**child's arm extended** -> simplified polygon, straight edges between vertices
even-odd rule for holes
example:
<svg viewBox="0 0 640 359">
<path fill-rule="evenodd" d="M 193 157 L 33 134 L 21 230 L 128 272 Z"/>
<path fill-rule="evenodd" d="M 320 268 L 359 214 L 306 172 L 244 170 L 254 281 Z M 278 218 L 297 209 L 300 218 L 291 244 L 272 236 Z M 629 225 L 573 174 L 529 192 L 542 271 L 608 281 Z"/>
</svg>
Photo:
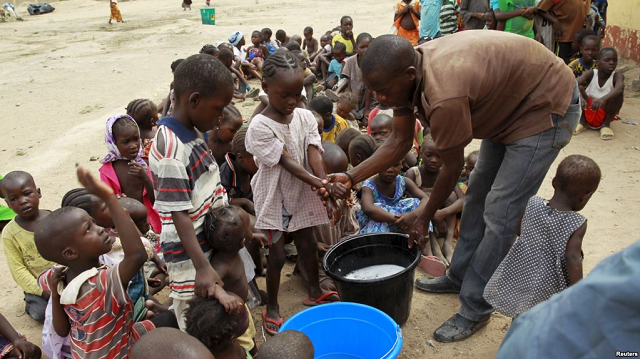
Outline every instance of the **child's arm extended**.
<svg viewBox="0 0 640 359">
<path fill-rule="evenodd" d="M 188 212 L 186 211 L 177 211 L 171 212 L 175 227 L 181 242 L 190 259 L 191 259 L 196 270 L 195 285 L 194 294 L 198 296 L 211 298 L 215 295 L 216 284 L 223 285 L 218 273 L 213 269 L 201 248 L 196 237 L 195 231 Z"/>
<path fill-rule="evenodd" d="M 139 232 L 129 215 L 119 203 L 111 188 L 104 183 L 96 179 L 89 170 L 79 166 L 77 170 L 78 179 L 88 192 L 95 195 L 104 200 L 109 210 L 114 222 L 115 226 L 118 230 L 124 253 L 124 257 L 118 266 L 119 274 L 123 288 L 127 288 L 130 281 L 142 267 L 147 260 L 147 256 L 145 248 L 140 238 Z"/>
<path fill-rule="evenodd" d="M 565 256 L 565 260 L 567 269 L 567 273 L 571 284 L 574 284 L 583 278 L 582 253 L 581 249 L 582 241 L 587 229 L 587 222 L 585 221 L 583 225 L 579 228 L 571 235 L 566 247 Z"/>
<path fill-rule="evenodd" d="M 315 188 L 319 188 L 323 187 L 322 179 L 310 173 L 302 166 L 296 162 L 286 150 L 283 150 L 279 163 L 282 167 L 293 175 L 300 180 L 304 182 Z M 318 150 L 315 146 L 309 146 L 309 163 L 314 173 L 316 172 L 313 166 L 312 161 L 311 155 L 312 151 L 312 147 L 316 149 L 314 150 L 319 154 Z M 324 170 L 322 170 L 322 174 L 324 179 Z"/>
<path fill-rule="evenodd" d="M 401 216 L 395 221 L 395 224 L 406 233 L 410 233 L 409 232 L 413 223 L 417 217 L 417 214 L 422 212 L 426 207 L 429 197 L 421 190 L 419 188 L 411 178 L 405 178 L 406 190 L 412 197 L 420 199 L 420 203 L 417 209 Z"/>
<path fill-rule="evenodd" d="M 520 16 L 525 17 L 529 19 L 532 19 L 534 15 L 538 8 L 530 7 L 523 8 L 511 11 L 506 11 L 494 10 L 494 14 L 497 21 L 504 21 Z"/>
<path fill-rule="evenodd" d="M 52 314 L 54 330 L 60 337 L 66 337 L 69 333 L 71 326 L 67 315 L 62 304 L 60 302 L 60 295 L 57 290 L 58 284 L 66 275 L 67 267 L 57 267 L 54 271 L 50 280 L 50 284 L 52 305 Z"/>
<path fill-rule="evenodd" d="M 0 314 L 0 336 L 9 341 L 13 344 L 14 348 L 14 353 L 11 354 L 17 354 L 18 357 L 23 359 L 40 358 L 40 349 L 35 345 L 27 341 L 18 333 L 16 331 L 6 319 L 3 315 Z"/>
<path fill-rule="evenodd" d="M 240 310 L 245 304 L 237 298 L 227 293 L 220 285 L 216 284 L 215 293 L 214 297 L 222 304 L 226 312 L 232 314 L 236 314 L 240 312 Z"/>
<path fill-rule="evenodd" d="M 373 220 L 379 222 L 395 223 L 398 218 L 374 204 L 374 198 L 372 189 L 368 187 L 363 187 L 361 194 L 361 204 L 363 213 L 368 217 Z"/>
</svg>

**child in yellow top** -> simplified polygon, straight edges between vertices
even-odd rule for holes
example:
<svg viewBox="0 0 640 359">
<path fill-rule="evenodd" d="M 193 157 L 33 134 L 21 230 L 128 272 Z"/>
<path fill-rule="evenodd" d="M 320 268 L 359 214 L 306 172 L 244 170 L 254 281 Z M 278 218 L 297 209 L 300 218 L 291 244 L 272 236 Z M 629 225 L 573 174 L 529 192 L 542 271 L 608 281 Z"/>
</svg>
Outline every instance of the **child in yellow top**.
<svg viewBox="0 0 640 359">
<path fill-rule="evenodd" d="M 321 136 L 323 141 L 329 141 L 335 143 L 339 133 L 350 127 L 346 120 L 335 114 L 333 114 L 333 103 L 327 96 L 318 96 L 309 102 L 308 109 L 318 114 L 323 120 L 322 132 Z"/>
<path fill-rule="evenodd" d="M 44 259 L 37 250 L 34 240 L 34 229 L 40 220 L 49 215 L 50 211 L 38 209 L 41 196 L 40 190 L 36 185 L 31 175 L 22 171 L 14 171 L 7 174 L 0 183 L 0 191 L 8 206 L 18 215 L 6 225 L 2 232 L 2 240 L 7 263 L 13 278 L 22 289 L 25 295 L 25 312 L 36 321 L 43 323 L 45 318 L 45 310 L 51 293 L 41 290 L 37 283 L 38 276 L 46 269 L 51 267 L 55 264 Z"/>
</svg>

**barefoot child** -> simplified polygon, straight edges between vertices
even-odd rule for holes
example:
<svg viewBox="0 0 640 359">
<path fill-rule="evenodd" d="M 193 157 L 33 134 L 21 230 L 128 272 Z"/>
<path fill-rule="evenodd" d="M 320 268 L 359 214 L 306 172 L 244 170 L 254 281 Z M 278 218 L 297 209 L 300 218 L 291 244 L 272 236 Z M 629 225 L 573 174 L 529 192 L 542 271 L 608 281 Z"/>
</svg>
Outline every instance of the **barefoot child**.
<svg viewBox="0 0 640 359">
<path fill-rule="evenodd" d="M 317 39 L 313 37 L 313 32 L 314 34 L 313 28 L 308 26 L 303 31 L 304 38 L 302 46 L 302 50 L 306 50 L 309 55 L 315 54 L 319 50 L 318 41 Z"/>
<path fill-rule="evenodd" d="M 156 207 L 163 223 L 163 230 L 160 239 L 171 282 L 171 297 L 181 331 L 185 328 L 184 312 L 187 307 L 187 301 L 195 296 L 212 297 L 215 293 L 215 284 L 221 284 L 220 278 L 208 262 L 212 251 L 203 233 L 203 225 L 206 209 L 222 206 L 226 201 L 225 189 L 220 184 L 220 174 L 214 158 L 209 153 L 203 134 L 216 126 L 225 108 L 231 101 L 233 94 L 233 85 L 231 74 L 219 60 L 207 55 L 193 55 L 184 61 L 175 72 L 174 85 L 176 102 L 172 116 L 161 119 L 151 152 L 150 165 L 155 185 Z"/>
<path fill-rule="evenodd" d="M 186 314 L 187 318 L 186 332 L 190 335 L 196 338 L 206 346 L 215 358 L 236 359 L 252 359 L 252 355 L 244 348 L 240 344 L 238 338 L 247 331 L 251 324 L 251 320 L 248 309 L 241 305 L 239 311 L 229 312 L 221 302 L 217 299 L 195 298 L 189 302 L 189 307 Z M 234 293 L 228 295 L 240 303 L 241 298 Z"/>
<path fill-rule="evenodd" d="M 247 60 L 247 53 L 244 47 L 246 41 L 243 35 L 240 31 L 235 31 L 229 36 L 228 41 L 232 46 L 236 65 L 236 67 L 249 77 L 252 76 L 258 79 L 261 79 L 261 75 L 257 68 L 254 64 Z"/>
<path fill-rule="evenodd" d="M 586 71 L 596 69 L 598 68 L 598 63 L 597 59 L 600 49 L 600 38 L 594 35 L 590 35 L 583 38 L 580 50 L 581 57 L 574 60 L 569 63 L 569 66 L 572 70 L 577 79 Z"/>
<path fill-rule="evenodd" d="M 345 45 L 346 55 L 349 56 L 355 54 L 356 47 L 355 38 L 352 30 L 353 28 L 353 19 L 349 16 L 343 16 L 340 21 L 340 33 L 335 35 L 332 40 L 332 46 L 335 47 L 337 43 L 341 43 Z"/>
<path fill-rule="evenodd" d="M 246 60 L 248 61 L 256 67 L 258 72 L 261 72 L 264 61 L 269 55 L 269 51 L 263 43 L 261 32 L 256 30 L 252 32 L 251 39 L 252 45 L 247 50 Z"/>
<path fill-rule="evenodd" d="M 347 56 L 346 47 L 343 42 L 338 42 L 333 45 L 332 50 L 332 56 L 333 58 L 330 62 L 328 67 L 324 85 L 328 89 L 332 89 L 336 85 L 337 85 L 342 76 L 342 63 L 346 56 Z"/>
<path fill-rule="evenodd" d="M 37 282 L 38 276 L 45 270 L 52 267 L 54 263 L 43 258 L 37 251 L 34 240 L 34 231 L 38 223 L 48 216 L 51 212 L 39 208 L 41 193 L 30 174 L 22 171 L 14 171 L 7 174 L 0 182 L 0 191 L 7 204 L 17 215 L 7 224 L 2 232 L 2 241 L 7 265 L 14 280 L 20 287 L 24 294 L 25 306 L 25 313 L 38 322 L 43 323 L 45 318 L 45 311 L 50 293 L 39 288 Z"/>
<path fill-rule="evenodd" d="M 218 58 L 227 68 L 231 73 L 233 78 L 234 84 L 234 93 L 233 97 L 236 99 L 243 100 L 247 97 L 247 91 L 251 89 L 250 85 L 244 76 L 234 65 L 234 59 L 233 50 L 226 48 L 222 48 L 219 53 Z M 256 96 L 259 91 L 257 88 L 250 92 L 250 96 Z"/>
<path fill-rule="evenodd" d="M 484 298 L 498 311 L 508 316 L 515 317 L 577 282 L 583 278 L 582 255 L 582 243 L 587 227 L 587 219 L 576 212 L 583 209 L 597 189 L 601 178 L 600 168 L 592 159 L 579 155 L 573 155 L 564 159 L 558 167 L 556 175 L 552 182 L 554 189 L 554 196 L 548 201 L 536 196 L 529 200 L 518 230 L 520 234 L 506 256 L 488 282 L 484 292 Z"/>
<path fill-rule="evenodd" d="M 311 112 L 296 108 L 300 100 L 303 83 L 302 71 L 296 58 L 291 53 L 276 53 L 268 58 L 264 66 L 263 90 L 269 95 L 269 104 L 262 113 L 253 118 L 248 130 L 245 143 L 247 151 L 254 155 L 258 170 L 252 181 L 257 220 L 255 228 L 264 230 L 270 242 L 267 277 L 268 309 L 263 313 L 264 329 L 271 334 L 276 334 L 283 322 L 279 309 L 278 298 L 281 270 L 285 260 L 284 245 L 287 237 L 291 236 L 298 250 L 299 262 L 310 274 L 309 298 L 302 303 L 310 306 L 338 300 L 337 293 L 323 293 L 319 287 L 318 276 L 316 239 L 312 237 L 311 228 L 328 222 L 327 213 L 320 199 L 309 186 L 317 188 L 325 187 L 320 179 L 326 178 L 321 158 L 322 147 L 316 120 Z M 329 190 L 344 189 L 339 187 L 329 187 Z"/>
<path fill-rule="evenodd" d="M 148 163 L 149 153 L 155 134 L 155 127 L 158 120 L 158 108 L 150 99 L 137 99 L 129 103 L 126 108 L 127 114 L 134 119 L 138 126 L 140 133 L 140 140 L 141 138 L 143 152 L 141 156 L 146 163 Z"/>
<path fill-rule="evenodd" d="M 212 130 L 207 132 L 208 138 L 208 147 L 216 161 L 219 167 L 225 162 L 225 155 L 231 151 L 231 142 L 236 133 L 243 125 L 243 120 L 240 111 L 233 105 L 229 104 L 225 108 L 217 126 Z"/>
<path fill-rule="evenodd" d="M 106 123 L 105 138 L 105 143 L 109 152 L 100 162 L 104 164 L 100 168 L 100 179 L 110 187 L 118 195 L 123 194 L 130 198 L 136 199 L 146 206 L 149 214 L 148 219 L 155 233 L 160 234 L 162 230 L 159 214 L 154 208 L 155 196 L 149 165 L 142 159 L 143 150 L 140 139 L 140 132 L 136 122 L 128 115 L 118 115 L 109 118 Z"/>
<path fill-rule="evenodd" d="M 318 96 L 309 102 L 308 109 L 315 112 L 323 118 L 323 129 L 322 140 L 325 141 L 335 142 L 338 136 L 341 132 L 349 127 L 346 121 L 338 115 L 333 114 L 333 103 L 327 96 Z"/>
<path fill-rule="evenodd" d="M 74 358 L 127 358 L 134 342 L 146 332 L 156 327 L 149 320 L 133 324 L 133 305 L 126 292 L 129 283 L 144 265 L 147 255 L 137 229 L 108 186 L 93 177 L 88 170 L 78 166 L 77 173 L 78 179 L 88 191 L 104 202 L 119 231 L 125 258 L 110 269 L 99 264 L 99 257 L 111 250 L 113 240 L 104 229 L 96 224 L 86 211 L 72 207 L 64 207 L 55 211 L 41 222 L 36 229 L 35 240 L 39 252 L 47 259 L 63 265 L 53 269 L 49 269 L 41 274 L 38 281 L 43 290 L 51 291 L 54 329 L 62 338 L 70 334 L 71 348 Z"/>
<path fill-rule="evenodd" d="M 34 344 L 26 340 L 26 338 L 17 332 L 6 319 L 3 315 L 0 314 L 0 357 L 10 359 L 10 358 L 31 359 L 40 359 L 42 354 L 40 348 Z"/>
<path fill-rule="evenodd" d="M 244 262 L 240 255 L 240 251 L 253 237 L 251 222 L 249 215 L 239 207 L 235 206 L 215 208 L 206 215 L 205 228 L 208 240 L 214 251 L 211 261 L 212 266 L 220 276 L 225 285 L 225 289 L 217 288 L 215 298 L 230 312 L 238 312 L 246 306 L 249 326 L 245 332 L 236 339 L 245 350 L 253 355 L 257 353 L 254 337 L 256 333 L 255 326 L 248 307 L 245 302 L 249 294 Z M 234 294 L 243 299 L 239 302 L 230 294 Z"/>
<path fill-rule="evenodd" d="M 624 74 L 615 71 L 618 61 L 618 55 L 616 50 L 612 48 L 605 48 L 600 51 L 598 65 L 599 69 L 595 69 L 587 71 L 581 76 L 577 80 L 580 85 L 580 90 L 584 112 L 574 134 L 578 134 L 588 127 L 591 129 L 600 130 L 600 138 L 603 140 L 612 140 L 614 137 L 614 133 L 610 126 L 611 121 L 615 120 L 622 106 L 624 98 Z"/>
<path fill-rule="evenodd" d="M 361 211 L 357 213 L 358 222 L 360 227 L 360 233 L 374 233 L 385 232 L 408 233 L 417 215 L 416 210 L 425 207 L 428 199 L 425 193 L 420 190 L 411 179 L 405 178 L 399 175 L 402 168 L 402 160 L 370 179 L 364 181 L 362 185 L 361 202 Z"/>
<path fill-rule="evenodd" d="M 403 0 L 396 3 L 394 18 L 394 25 L 397 30 L 397 35 L 407 39 L 413 46 L 417 45 L 419 38 L 419 24 L 420 18 L 421 2 L 418 0 L 415 1 L 411 0 Z"/>
</svg>

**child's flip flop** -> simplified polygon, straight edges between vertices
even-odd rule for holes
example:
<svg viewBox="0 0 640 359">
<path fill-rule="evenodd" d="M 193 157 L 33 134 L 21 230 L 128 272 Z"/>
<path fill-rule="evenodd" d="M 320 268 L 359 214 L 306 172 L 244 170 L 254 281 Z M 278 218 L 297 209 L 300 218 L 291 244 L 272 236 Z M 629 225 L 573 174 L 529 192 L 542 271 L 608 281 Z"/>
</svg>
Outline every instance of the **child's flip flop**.
<svg viewBox="0 0 640 359">
<path fill-rule="evenodd" d="M 446 265 L 438 257 L 434 256 L 422 256 L 419 266 L 422 270 L 433 277 L 440 277 L 446 273 Z"/>
<path fill-rule="evenodd" d="M 608 127 L 602 127 L 600 130 L 600 138 L 603 140 L 610 140 L 614 139 L 614 133 L 612 129 Z"/>
<path fill-rule="evenodd" d="M 271 335 L 277 335 L 280 328 L 283 325 L 284 321 L 282 317 L 280 316 L 279 320 L 275 320 L 270 318 L 266 316 L 266 309 L 264 309 L 262 314 L 263 320 L 263 327 L 266 332 Z M 270 324 L 277 327 L 277 329 L 275 330 L 269 327 L 267 324 Z"/>
<path fill-rule="evenodd" d="M 334 291 L 329 291 L 327 292 L 326 292 L 315 300 L 309 299 L 305 299 L 307 300 L 303 301 L 303 305 L 310 307 L 313 307 L 319 305 L 331 303 L 335 302 L 339 302 L 340 300 L 331 299 L 327 299 L 331 296 L 335 296 L 339 297 L 339 296 L 338 292 Z"/>
<path fill-rule="evenodd" d="M 574 136 L 579 134 L 585 130 L 585 126 L 581 124 L 578 124 L 573 133 Z"/>
</svg>

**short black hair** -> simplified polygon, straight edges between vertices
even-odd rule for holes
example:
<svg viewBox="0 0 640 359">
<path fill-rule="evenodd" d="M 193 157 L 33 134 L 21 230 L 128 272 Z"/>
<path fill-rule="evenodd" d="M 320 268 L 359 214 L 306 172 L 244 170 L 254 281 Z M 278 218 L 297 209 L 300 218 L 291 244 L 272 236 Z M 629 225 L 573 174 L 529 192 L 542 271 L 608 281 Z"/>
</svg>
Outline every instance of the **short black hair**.
<svg viewBox="0 0 640 359">
<path fill-rule="evenodd" d="M 392 117 L 388 115 L 383 113 L 379 113 L 370 120 L 369 126 L 373 126 L 371 125 L 375 122 L 382 121 L 383 124 L 390 123 L 392 127 L 393 125 L 393 119 Z"/>
<path fill-rule="evenodd" d="M 352 16 L 350 16 L 344 15 L 346 16 L 342 16 L 340 20 L 340 25 L 342 25 L 344 21 L 347 21 L 345 20 L 349 19 L 353 21 L 354 20 L 350 17 Z"/>
<path fill-rule="evenodd" d="M 127 105 L 126 109 L 127 115 L 131 116 L 135 121 L 138 125 L 139 128 L 148 130 L 152 129 L 152 125 L 151 120 L 158 112 L 157 106 L 149 99 L 137 99 L 132 101 Z"/>
<path fill-rule="evenodd" d="M 352 141 L 356 138 L 362 136 L 362 134 L 359 130 L 350 127 L 341 131 L 338 135 L 335 143 L 346 153 L 348 152 L 349 146 Z"/>
<path fill-rule="evenodd" d="M 366 159 L 373 155 L 377 148 L 377 145 L 374 139 L 369 135 L 362 135 L 352 140 L 349 146 L 349 156 L 360 154 L 363 159 Z"/>
<path fill-rule="evenodd" d="M 267 35 L 269 37 L 273 36 L 271 35 L 273 34 L 271 29 L 269 28 L 263 28 L 261 31 L 261 32 L 263 35 Z"/>
<path fill-rule="evenodd" d="M 284 46 L 290 51 L 300 51 L 301 49 L 300 45 L 297 41 L 291 40 Z"/>
<path fill-rule="evenodd" d="M 281 29 L 280 29 L 276 31 L 276 38 L 282 37 L 285 36 L 286 38 L 286 34 L 285 30 Z"/>
<path fill-rule="evenodd" d="M 31 182 L 35 187 L 35 182 L 32 176 L 32 175 L 27 172 L 23 171 L 13 171 L 8 173 L 7 173 L 1 181 L 0 179 L 0 194 L 4 193 L 4 189 L 3 182 L 7 182 L 17 180 L 21 180 L 27 182 Z"/>
<path fill-rule="evenodd" d="M 314 347 L 312 341 L 302 332 L 291 330 L 286 330 L 274 336 L 264 343 L 260 348 L 260 359 L 314 359 Z"/>
<path fill-rule="evenodd" d="M 172 73 L 175 72 L 176 68 L 185 60 L 183 59 L 177 59 L 171 63 L 171 69 Z"/>
<path fill-rule="evenodd" d="M 186 332 L 190 335 L 196 338 L 206 346 L 212 353 L 221 351 L 227 348 L 230 344 L 234 336 L 234 333 L 239 324 L 235 316 L 227 314 L 224 307 L 217 299 L 209 299 L 200 297 L 196 297 L 189 301 L 185 316 L 186 320 Z"/>
<path fill-rule="evenodd" d="M 118 201 L 120 205 L 124 208 L 131 217 L 134 222 L 138 222 L 144 220 L 147 216 L 148 212 L 144 204 L 135 199 L 128 197 L 121 197 Z M 133 213 L 137 214 L 139 210 L 140 214 L 144 213 L 144 218 L 133 218 Z"/>
<path fill-rule="evenodd" d="M 391 77 L 399 74 L 409 67 L 414 65 L 415 61 L 415 50 L 409 41 L 401 37 L 394 35 L 382 35 L 372 41 L 364 55 L 360 66 L 363 76 L 370 74 L 387 74 Z"/>
<path fill-rule="evenodd" d="M 618 53 L 616 49 L 611 47 L 604 47 L 606 48 L 602 48 L 599 53 L 601 56 L 605 54 L 606 53 L 611 52 L 618 56 Z"/>
<path fill-rule="evenodd" d="M 197 339 L 175 328 L 166 327 L 162 327 L 153 330 L 140 338 L 133 347 L 131 351 L 130 359 L 156 359 L 160 356 L 167 358 L 196 359 L 211 358 L 214 357 L 205 346 Z"/>
<path fill-rule="evenodd" d="M 313 33 L 313 28 L 309 26 L 308 26 L 304 28 L 303 33 L 303 34 L 312 33 Z"/>
<path fill-rule="evenodd" d="M 588 36 L 595 36 L 596 34 L 593 30 L 589 29 L 582 29 L 580 30 L 579 30 L 575 33 L 574 38 L 576 40 L 578 44 L 581 44 L 583 39 Z"/>
<path fill-rule="evenodd" d="M 221 88 L 233 88 L 233 81 L 230 71 L 216 58 L 209 55 L 200 54 L 190 56 L 179 65 L 174 74 L 174 92 L 176 99 L 188 91 L 199 92 L 202 97 L 207 97 L 215 94 Z"/>
<path fill-rule="evenodd" d="M 211 44 L 205 44 L 201 49 L 199 52 L 201 54 L 206 54 L 214 56 L 219 53 L 219 49 L 215 46 Z"/>
<path fill-rule="evenodd" d="M 554 182 L 560 187 L 559 189 L 575 195 L 580 195 L 591 190 L 598 185 L 602 176 L 600 168 L 595 161 L 588 157 L 580 155 L 572 155 L 565 158 L 558 166 Z"/>
<path fill-rule="evenodd" d="M 227 62 L 232 62 L 234 57 L 232 50 L 227 49 L 229 48 L 224 48 L 222 49 L 221 49 L 218 55 L 218 59 L 224 64 Z"/>
<path fill-rule="evenodd" d="M 246 135 L 248 128 L 248 126 L 243 126 L 235 134 L 231 143 L 232 145 L 232 152 L 235 154 L 241 152 L 247 152 L 245 142 Z"/>
<path fill-rule="evenodd" d="M 63 207 L 54 211 L 39 221 L 34 231 L 34 240 L 37 250 L 44 259 L 65 265 L 61 252 L 64 247 L 69 243 L 70 237 L 69 232 L 75 228 L 69 228 L 69 223 L 64 220 L 76 211 L 83 210 L 75 207 Z"/>
<path fill-rule="evenodd" d="M 324 96 L 317 96 L 311 100 L 308 105 L 308 109 L 317 113 L 323 117 L 328 113 L 332 113 L 333 109 L 333 102 L 328 97 Z"/>
<path fill-rule="evenodd" d="M 358 35 L 356 39 L 356 46 L 358 45 L 363 41 L 372 41 L 373 39 L 372 35 L 368 34 L 370 33 L 363 32 Z"/>
<path fill-rule="evenodd" d="M 337 42 L 333 45 L 332 52 L 336 52 L 338 53 L 342 52 L 346 52 L 346 46 L 344 43 L 340 42 Z"/>
<path fill-rule="evenodd" d="M 288 51 L 282 52 L 277 52 L 269 56 L 265 61 L 263 65 L 263 79 L 268 79 L 274 77 L 278 71 L 287 70 L 291 70 L 295 72 L 302 71 L 298 59 L 292 53 Z"/>
<path fill-rule="evenodd" d="M 581 46 L 583 46 L 586 41 L 594 41 L 598 43 L 598 47 L 600 44 L 600 39 L 598 36 L 594 35 L 588 35 L 583 38 L 581 42 Z"/>
<path fill-rule="evenodd" d="M 347 171 L 348 167 L 349 161 L 347 154 L 343 151 L 341 147 L 335 143 L 328 141 L 323 141 L 322 144 L 324 151 L 322 154 L 322 159 L 325 164 L 326 169 L 327 173 L 337 173 Z"/>
</svg>

